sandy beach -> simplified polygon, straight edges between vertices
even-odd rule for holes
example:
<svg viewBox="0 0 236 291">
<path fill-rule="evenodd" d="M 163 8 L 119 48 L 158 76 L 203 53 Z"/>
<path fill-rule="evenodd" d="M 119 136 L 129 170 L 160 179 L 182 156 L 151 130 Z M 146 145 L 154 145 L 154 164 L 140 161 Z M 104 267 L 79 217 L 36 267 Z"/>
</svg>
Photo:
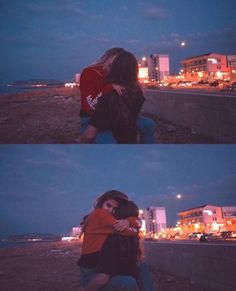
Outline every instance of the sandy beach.
<svg viewBox="0 0 236 291">
<path fill-rule="evenodd" d="M 0 282 L 1 290 L 6 291 L 11 291 L 15 290 L 20 291 L 73 291 L 77 290 L 79 285 L 78 274 L 79 270 L 76 263 L 80 254 L 80 243 L 76 242 L 50 242 L 46 243 L 34 243 L 30 246 L 26 248 L 0 249 Z M 151 272 L 156 291 L 176 291 L 181 290 L 198 291 L 202 289 L 194 283 L 187 279 L 182 278 L 178 278 L 170 274 L 164 273 L 152 267 L 150 267 Z"/>
<path fill-rule="evenodd" d="M 39 91 L 35 91 L 12 94 L 4 94 L 0 95 L 0 143 L 3 144 L 73 144 L 79 143 L 80 127 L 80 120 L 79 116 L 80 104 L 80 96 L 78 88 L 55 88 Z M 177 144 L 184 143 L 194 144 L 205 143 L 217 143 L 219 142 L 210 137 L 192 133 L 190 129 L 174 124 L 169 121 L 164 119 L 160 116 L 152 116 L 142 111 L 143 115 L 153 118 L 157 124 L 157 129 L 155 135 L 155 143 L 165 144 L 169 144 L 173 143 Z"/>
</svg>

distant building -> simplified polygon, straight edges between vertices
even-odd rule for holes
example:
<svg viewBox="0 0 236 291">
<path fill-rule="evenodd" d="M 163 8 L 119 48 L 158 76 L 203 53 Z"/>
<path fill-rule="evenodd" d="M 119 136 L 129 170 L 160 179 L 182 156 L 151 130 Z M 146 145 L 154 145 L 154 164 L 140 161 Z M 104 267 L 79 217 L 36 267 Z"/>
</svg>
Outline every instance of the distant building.
<svg viewBox="0 0 236 291">
<path fill-rule="evenodd" d="M 223 217 L 225 220 L 226 229 L 229 230 L 236 230 L 236 206 L 225 206 L 223 207 L 222 208 L 222 213 Z"/>
<path fill-rule="evenodd" d="M 80 81 L 80 75 L 82 74 L 76 73 L 75 76 L 75 83 L 77 83 L 77 85 Z"/>
<path fill-rule="evenodd" d="M 169 61 L 169 56 L 167 55 L 152 54 L 148 57 L 143 57 L 143 58 L 139 60 L 139 65 L 140 71 L 145 72 L 145 83 L 148 78 L 149 83 L 150 82 L 161 82 L 167 80 L 170 74 Z M 139 75 L 143 75 L 142 73 Z M 147 75 L 148 72 L 148 77 Z"/>
<path fill-rule="evenodd" d="M 164 207 L 158 207 L 150 206 L 152 207 L 148 207 L 145 212 L 146 231 L 146 232 L 150 234 L 152 234 L 165 230 L 167 226 L 166 215 L 166 211 Z"/>
<path fill-rule="evenodd" d="M 149 82 L 148 67 L 145 67 L 140 65 L 138 69 L 138 78 L 140 83 L 144 84 Z"/>
<path fill-rule="evenodd" d="M 170 74 L 169 61 L 169 57 L 168 55 L 164 55 L 152 54 L 149 59 L 149 76 L 150 80 L 161 82 L 167 80 Z"/>
<path fill-rule="evenodd" d="M 71 236 L 75 237 L 80 235 L 81 231 L 81 227 L 73 227 L 71 232 Z"/>
<path fill-rule="evenodd" d="M 185 210 L 178 213 L 179 219 L 179 225 L 183 231 L 187 233 L 196 232 L 207 232 L 205 233 L 221 231 L 225 230 L 225 226 L 224 219 L 222 213 L 222 208 L 217 206 L 209 205 L 203 205 L 198 207 Z"/>
<path fill-rule="evenodd" d="M 218 80 L 222 80 L 229 79 L 230 75 L 230 71 L 229 70 L 227 56 L 225 55 L 214 53 L 207 53 L 209 54 L 205 54 L 188 58 L 182 61 L 183 73 L 185 77 L 186 80 L 199 82 L 198 81 L 204 80 L 212 81 L 217 79 Z"/>
<path fill-rule="evenodd" d="M 228 55 L 227 57 L 227 61 L 230 74 L 230 77 L 231 81 L 236 81 L 236 55 Z"/>
</svg>

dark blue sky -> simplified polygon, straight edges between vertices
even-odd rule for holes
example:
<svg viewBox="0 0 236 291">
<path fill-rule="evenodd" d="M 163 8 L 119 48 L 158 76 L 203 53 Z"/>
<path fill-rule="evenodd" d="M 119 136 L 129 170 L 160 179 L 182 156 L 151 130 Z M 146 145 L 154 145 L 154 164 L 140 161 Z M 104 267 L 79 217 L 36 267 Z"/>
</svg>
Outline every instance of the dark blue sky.
<svg viewBox="0 0 236 291">
<path fill-rule="evenodd" d="M 230 205 L 236 205 L 236 145 L 145 145 L 141 146 L 123 145 L 118 146 L 106 145 L 0 145 L 0 151 L 1 170 L 0 177 L 0 237 L 18 233 L 34 232 L 53 233 L 68 233 L 73 226 L 78 225 L 81 219 L 91 208 L 93 202 L 97 196 L 110 189 L 117 189 L 126 193 L 135 201 L 140 208 L 145 208 L 149 206 L 166 206 L 168 224 L 176 224 L 176 213 L 182 210 L 206 204 L 223 206 Z M 182 193 L 182 199 L 176 199 L 176 195 Z"/>
<path fill-rule="evenodd" d="M 0 83 L 13 81 L 17 79 L 42 78 L 52 78 L 62 80 L 71 80 L 76 72 L 80 72 L 83 67 L 97 59 L 106 49 L 116 46 L 123 47 L 129 50 L 139 57 L 153 53 L 169 54 L 172 72 L 178 71 L 181 59 L 195 55 L 211 52 L 216 52 L 226 54 L 236 54 L 236 19 L 235 15 L 236 5 L 236 0 L 156 0 L 131 0 L 127 1 L 95 0 L 82 1 L 76 0 L 20 0 L 0 0 L 0 37 L 1 41 L 0 66 Z M 186 47 L 181 49 L 180 42 L 186 41 Z"/>
</svg>

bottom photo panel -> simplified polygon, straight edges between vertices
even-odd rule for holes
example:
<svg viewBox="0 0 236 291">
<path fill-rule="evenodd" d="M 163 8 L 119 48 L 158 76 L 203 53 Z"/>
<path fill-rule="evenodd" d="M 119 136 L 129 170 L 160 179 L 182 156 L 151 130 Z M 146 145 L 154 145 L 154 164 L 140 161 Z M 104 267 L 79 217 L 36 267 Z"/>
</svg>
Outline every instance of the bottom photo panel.
<svg viewBox="0 0 236 291">
<path fill-rule="evenodd" d="M 172 291 L 176 290 L 197 291 L 229 291 L 236 290 L 235 270 L 236 266 L 236 145 L 225 145 L 220 145 L 23 145 L 0 145 L 1 172 L 0 177 L 0 278 L 1 290 L 62 291 L 94 291 L 98 290 L 109 291 Z"/>
</svg>

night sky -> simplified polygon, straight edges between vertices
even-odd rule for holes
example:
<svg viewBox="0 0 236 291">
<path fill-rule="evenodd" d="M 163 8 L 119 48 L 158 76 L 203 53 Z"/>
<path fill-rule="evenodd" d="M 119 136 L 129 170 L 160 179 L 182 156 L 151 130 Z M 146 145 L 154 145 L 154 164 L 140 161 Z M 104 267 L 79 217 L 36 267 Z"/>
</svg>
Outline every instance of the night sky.
<svg viewBox="0 0 236 291">
<path fill-rule="evenodd" d="M 72 0 L 10 0 L 0 0 L 0 37 L 1 41 L 0 58 L 0 83 L 10 82 L 21 79 L 42 78 L 62 80 L 71 80 L 76 72 L 80 72 L 82 68 L 95 60 L 107 49 L 116 46 L 126 48 L 139 57 L 153 53 L 170 54 L 171 71 L 175 73 L 180 69 L 180 60 L 187 57 L 212 52 L 227 54 L 236 54 L 236 0 L 155 0 L 131 0 L 127 1 L 99 0 L 88 0 L 84 1 Z M 186 48 L 180 45 L 181 41 L 186 41 Z"/>
<path fill-rule="evenodd" d="M 115 146 L 111 145 L 0 145 L 0 152 L 1 169 L 0 178 L 0 238 L 13 234 L 19 234 L 33 232 L 46 233 L 67 234 L 73 226 L 77 226 L 83 216 L 91 210 L 92 204 L 97 196 L 108 190 L 116 189 L 124 192 L 143 209 L 149 206 L 166 206 L 168 225 L 174 225 L 177 220 L 176 213 L 182 210 L 207 204 L 222 206 L 236 205 L 236 145 L 230 145 L 126 145 Z M 183 199 L 177 199 L 176 194 L 181 194 Z"/>
</svg>

